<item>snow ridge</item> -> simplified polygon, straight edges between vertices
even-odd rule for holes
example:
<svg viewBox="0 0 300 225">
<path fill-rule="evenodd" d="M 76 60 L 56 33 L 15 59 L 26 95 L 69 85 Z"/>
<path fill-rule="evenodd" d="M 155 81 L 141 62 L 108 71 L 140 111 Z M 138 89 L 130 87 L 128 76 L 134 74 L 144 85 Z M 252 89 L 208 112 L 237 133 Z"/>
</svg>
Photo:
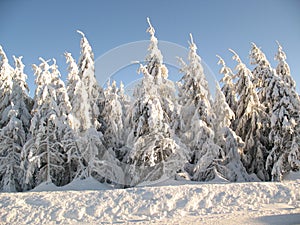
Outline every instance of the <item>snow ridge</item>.
<svg viewBox="0 0 300 225">
<path fill-rule="evenodd" d="M 286 225 L 291 219 L 295 220 L 300 219 L 300 195 L 299 188 L 300 180 L 277 183 L 234 183 L 216 184 L 212 183 L 200 184 L 183 184 L 178 181 L 170 181 L 160 184 L 165 186 L 131 188 L 127 189 L 103 190 L 71 191 L 53 191 L 18 193 L 14 194 L 0 193 L 0 224 L 88 224 L 111 223 L 130 223 L 141 224 L 145 223 L 170 224 L 174 223 L 181 224 L 188 222 L 206 224 L 215 224 L 219 222 L 223 224 L 231 224 L 235 221 L 241 224 L 243 220 L 250 222 L 250 216 L 253 224 L 261 224 L 252 221 L 269 216 L 289 214 L 289 220 L 285 220 Z M 86 188 L 92 181 L 86 181 Z M 85 183 L 81 183 L 82 188 Z"/>
</svg>

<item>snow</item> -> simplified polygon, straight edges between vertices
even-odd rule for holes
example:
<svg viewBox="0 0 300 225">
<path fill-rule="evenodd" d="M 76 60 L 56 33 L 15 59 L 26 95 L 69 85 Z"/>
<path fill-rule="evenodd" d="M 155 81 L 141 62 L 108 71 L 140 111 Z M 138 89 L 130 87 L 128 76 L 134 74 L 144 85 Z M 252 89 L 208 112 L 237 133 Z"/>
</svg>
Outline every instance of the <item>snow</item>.
<svg viewBox="0 0 300 225">
<path fill-rule="evenodd" d="M 0 193 L 0 224 L 89 224 L 112 223 L 141 224 L 244 224 L 300 224 L 300 172 L 291 174 L 283 183 L 272 182 L 234 183 L 220 183 L 216 180 L 209 183 L 203 183 L 187 181 L 180 181 L 162 180 L 158 183 L 147 184 L 148 186 L 140 186 L 135 188 L 121 189 L 113 189 L 108 185 L 102 184 L 91 178 L 84 180 L 76 180 L 63 187 L 57 187 L 52 184 L 43 183 L 30 192 L 18 193 Z"/>
</svg>

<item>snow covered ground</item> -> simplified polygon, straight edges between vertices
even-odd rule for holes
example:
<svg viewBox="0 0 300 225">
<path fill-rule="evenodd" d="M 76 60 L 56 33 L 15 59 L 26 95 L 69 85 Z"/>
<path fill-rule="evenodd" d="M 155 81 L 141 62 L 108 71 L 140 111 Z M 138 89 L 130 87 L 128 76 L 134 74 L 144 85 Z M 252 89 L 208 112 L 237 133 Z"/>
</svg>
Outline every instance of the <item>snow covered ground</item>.
<svg viewBox="0 0 300 225">
<path fill-rule="evenodd" d="M 148 186 L 125 189 L 112 189 L 108 185 L 101 184 L 91 178 L 84 181 L 76 181 L 62 188 L 58 188 L 53 185 L 42 184 L 31 192 L 21 193 L 0 193 L 0 224 L 109 224 L 113 223 L 140 224 L 258 224 L 300 224 L 300 180 L 298 176 L 280 183 L 207 183 L 192 183 L 184 184 L 178 181 L 165 181 Z"/>
</svg>

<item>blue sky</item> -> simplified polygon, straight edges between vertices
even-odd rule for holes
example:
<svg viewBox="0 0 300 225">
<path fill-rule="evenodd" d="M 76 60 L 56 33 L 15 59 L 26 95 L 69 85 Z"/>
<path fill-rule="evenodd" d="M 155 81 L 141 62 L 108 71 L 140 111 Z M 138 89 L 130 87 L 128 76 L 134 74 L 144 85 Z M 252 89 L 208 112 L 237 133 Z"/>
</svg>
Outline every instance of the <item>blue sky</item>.
<svg viewBox="0 0 300 225">
<path fill-rule="evenodd" d="M 282 44 L 287 55 L 292 74 L 299 87 L 300 80 L 300 0 L 257 0 L 249 1 L 231 0 L 223 1 L 219 0 L 171 1 L 156 0 L 148 1 L 118 1 L 114 0 L 108 1 L 101 0 L 97 1 L 55 0 L 48 1 L 34 0 L 0 0 L 0 42 L 13 65 L 12 55 L 23 56 L 31 92 L 34 90 L 34 77 L 30 64 L 38 64 L 40 56 L 46 59 L 56 58 L 64 80 L 67 66 L 63 54 L 66 50 L 71 53 L 78 60 L 80 50 L 79 46 L 80 35 L 76 33 L 77 29 L 82 30 L 88 38 L 94 50 L 95 58 L 99 57 L 108 51 L 120 45 L 132 42 L 149 39 L 149 35 L 145 32 L 147 28 L 146 17 L 150 17 L 152 23 L 155 28 L 158 39 L 175 43 L 188 48 L 189 33 L 193 34 L 195 42 L 198 46 L 198 52 L 204 61 L 216 75 L 218 80 L 222 76 L 218 74 L 219 68 L 215 54 L 221 55 L 230 67 L 234 65 L 231 59 L 231 55 L 227 49 L 232 48 L 237 52 L 245 63 L 249 64 L 248 53 L 251 47 L 250 42 L 255 42 L 264 51 L 272 65 L 277 66 L 273 59 L 277 50 L 276 39 Z M 124 80 L 131 80 L 127 76 L 136 76 L 129 74 L 124 76 Z"/>
</svg>

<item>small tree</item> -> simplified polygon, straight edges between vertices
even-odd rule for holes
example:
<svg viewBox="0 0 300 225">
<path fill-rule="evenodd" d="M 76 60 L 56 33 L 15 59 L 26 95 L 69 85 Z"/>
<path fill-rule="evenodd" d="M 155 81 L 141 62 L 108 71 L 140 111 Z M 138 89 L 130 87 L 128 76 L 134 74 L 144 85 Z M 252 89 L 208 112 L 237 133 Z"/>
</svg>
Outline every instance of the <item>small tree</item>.
<svg viewBox="0 0 300 225">
<path fill-rule="evenodd" d="M 124 103 L 120 94 L 115 81 L 113 81 L 111 85 L 108 81 L 107 87 L 104 93 L 105 95 L 105 106 L 102 113 L 105 123 L 107 127 L 104 134 L 104 143 L 107 149 L 111 148 L 116 154 L 118 159 L 122 161 L 123 157 L 125 153 L 122 152 L 122 148 L 125 144 L 124 140 L 125 138 L 125 130 L 124 126 L 125 118 L 125 114 L 123 110 L 126 110 L 123 104 Z"/>
</svg>

